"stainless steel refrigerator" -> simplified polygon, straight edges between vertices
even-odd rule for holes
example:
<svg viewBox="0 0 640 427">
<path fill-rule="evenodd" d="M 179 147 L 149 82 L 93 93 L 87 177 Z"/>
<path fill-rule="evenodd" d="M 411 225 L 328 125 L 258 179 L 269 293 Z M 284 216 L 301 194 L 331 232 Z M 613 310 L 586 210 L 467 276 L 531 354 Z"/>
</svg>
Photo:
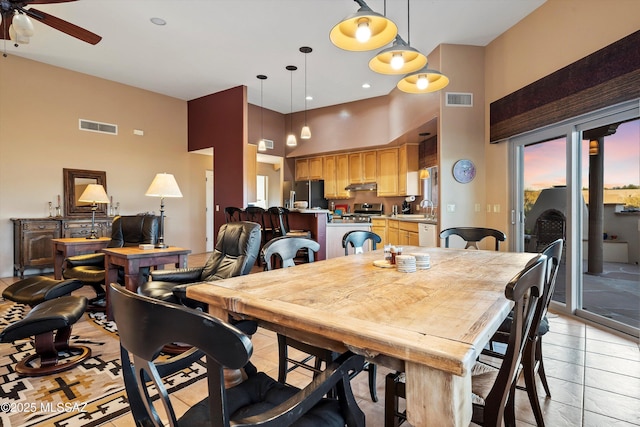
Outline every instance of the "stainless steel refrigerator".
<svg viewBox="0 0 640 427">
<path fill-rule="evenodd" d="M 317 208 L 328 209 L 328 201 L 324 196 L 324 180 L 319 180 L 317 181 L 297 181 L 294 183 L 295 199 L 297 201 L 308 201 L 308 208 Z"/>
</svg>

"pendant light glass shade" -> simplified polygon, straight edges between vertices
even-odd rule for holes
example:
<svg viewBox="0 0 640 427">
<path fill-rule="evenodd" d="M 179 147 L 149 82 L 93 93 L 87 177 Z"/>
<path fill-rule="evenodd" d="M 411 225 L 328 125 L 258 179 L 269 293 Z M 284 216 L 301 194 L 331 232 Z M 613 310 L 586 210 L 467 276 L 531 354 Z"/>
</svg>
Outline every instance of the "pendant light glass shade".
<svg viewBox="0 0 640 427">
<path fill-rule="evenodd" d="M 312 52 L 312 48 L 304 46 L 300 48 L 300 51 L 305 54 L 305 89 L 304 93 L 305 99 L 304 121 L 304 125 L 301 131 L 300 139 L 311 139 L 311 133 L 310 128 L 307 124 L 307 99 L 308 101 L 307 92 L 307 54 Z"/>
<path fill-rule="evenodd" d="M 362 7 L 355 13 L 348 16 L 334 26 L 330 32 L 330 39 L 334 45 L 342 49 L 350 51 L 365 51 L 377 49 L 391 42 L 397 34 L 397 27 L 395 23 L 384 16 L 372 11 L 366 3 L 362 0 L 354 0 Z"/>
<path fill-rule="evenodd" d="M 260 86 L 261 102 L 260 106 L 261 110 L 261 132 L 260 139 L 258 143 L 258 151 L 267 151 L 266 145 L 263 134 L 264 127 L 263 114 L 264 116 L 263 99 L 263 82 L 267 79 L 267 75 L 258 75 L 256 76 L 260 81 Z"/>
<path fill-rule="evenodd" d="M 291 97 L 290 120 L 290 132 L 286 140 L 286 145 L 290 147 L 297 146 L 297 140 L 293 132 L 293 85 L 292 81 L 293 71 L 297 70 L 297 66 L 290 65 L 285 68 L 290 71 L 291 81 L 291 92 L 290 90 Z"/>
<path fill-rule="evenodd" d="M 369 65 L 370 69 L 378 73 L 390 75 L 411 73 L 420 69 L 427 65 L 427 57 L 417 50 L 410 46 L 398 35 L 395 40 L 393 45 L 379 52 L 375 57 L 370 60 Z"/>
<path fill-rule="evenodd" d="M 449 81 L 448 77 L 436 70 L 425 68 L 418 71 L 407 75 L 397 83 L 397 88 L 403 92 L 416 94 L 433 92 L 443 89 L 448 85 Z"/>
</svg>

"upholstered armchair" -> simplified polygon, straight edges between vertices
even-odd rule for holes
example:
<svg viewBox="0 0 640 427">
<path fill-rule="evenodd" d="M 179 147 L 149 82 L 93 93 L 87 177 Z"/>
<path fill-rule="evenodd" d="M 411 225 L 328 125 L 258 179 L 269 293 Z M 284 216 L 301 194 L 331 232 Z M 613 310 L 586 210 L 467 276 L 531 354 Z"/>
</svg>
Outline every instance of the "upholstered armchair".
<svg viewBox="0 0 640 427">
<path fill-rule="evenodd" d="M 111 239 L 107 246 L 109 248 L 136 246 L 140 244 L 156 244 L 158 236 L 158 217 L 151 215 L 136 215 L 134 216 L 116 216 L 113 221 L 112 226 Z M 90 307 L 98 308 L 105 297 L 105 291 L 104 287 L 105 281 L 104 253 L 92 253 L 68 257 L 65 261 L 65 267 L 62 274 L 65 279 L 78 279 L 85 285 L 93 286 L 97 296 L 90 301 Z M 148 279 L 149 268 L 142 268 L 141 273 L 144 277 L 143 282 Z M 124 280 L 123 274 L 119 274 L 118 282 L 123 284 Z"/>
<path fill-rule="evenodd" d="M 186 289 L 189 284 L 206 281 L 213 281 L 248 274 L 255 263 L 260 249 L 261 238 L 260 225 L 253 222 L 241 221 L 224 224 L 220 227 L 216 245 L 212 254 L 203 267 L 195 267 L 170 270 L 159 270 L 151 272 L 151 281 L 142 284 L 137 293 L 168 302 L 179 303 L 193 308 L 202 307 L 200 303 L 186 298 Z"/>
</svg>

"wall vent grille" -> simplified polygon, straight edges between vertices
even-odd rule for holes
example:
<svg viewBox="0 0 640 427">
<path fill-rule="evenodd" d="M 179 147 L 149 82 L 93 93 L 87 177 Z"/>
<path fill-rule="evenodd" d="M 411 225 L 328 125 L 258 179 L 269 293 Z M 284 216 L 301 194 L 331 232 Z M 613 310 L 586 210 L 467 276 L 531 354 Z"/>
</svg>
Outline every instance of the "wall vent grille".
<svg viewBox="0 0 640 427">
<path fill-rule="evenodd" d="M 264 139 L 266 149 L 274 149 L 274 141 L 272 140 Z"/>
<path fill-rule="evenodd" d="M 473 107 L 473 93 L 458 93 L 446 92 L 446 106 L 459 107 Z"/>
<path fill-rule="evenodd" d="M 79 129 L 81 130 L 102 133 L 114 135 L 118 135 L 118 126 L 114 124 L 102 123 L 83 119 L 79 119 Z"/>
</svg>

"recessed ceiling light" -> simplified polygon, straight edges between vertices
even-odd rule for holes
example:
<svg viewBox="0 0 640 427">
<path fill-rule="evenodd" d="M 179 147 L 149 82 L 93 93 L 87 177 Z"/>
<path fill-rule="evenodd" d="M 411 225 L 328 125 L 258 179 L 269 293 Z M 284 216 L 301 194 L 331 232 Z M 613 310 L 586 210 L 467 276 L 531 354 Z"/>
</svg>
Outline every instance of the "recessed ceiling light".
<svg viewBox="0 0 640 427">
<path fill-rule="evenodd" d="M 367 89 L 371 87 L 372 86 L 368 83 L 364 83 L 363 85 L 362 83 L 362 88 Z"/>
<path fill-rule="evenodd" d="M 153 24 L 157 25 L 162 26 L 166 25 L 166 21 L 164 19 L 156 17 L 152 17 L 150 20 Z"/>
<path fill-rule="evenodd" d="M 311 95 L 307 95 L 306 98 L 306 100 L 310 101 L 314 99 L 313 98 Z"/>
</svg>

